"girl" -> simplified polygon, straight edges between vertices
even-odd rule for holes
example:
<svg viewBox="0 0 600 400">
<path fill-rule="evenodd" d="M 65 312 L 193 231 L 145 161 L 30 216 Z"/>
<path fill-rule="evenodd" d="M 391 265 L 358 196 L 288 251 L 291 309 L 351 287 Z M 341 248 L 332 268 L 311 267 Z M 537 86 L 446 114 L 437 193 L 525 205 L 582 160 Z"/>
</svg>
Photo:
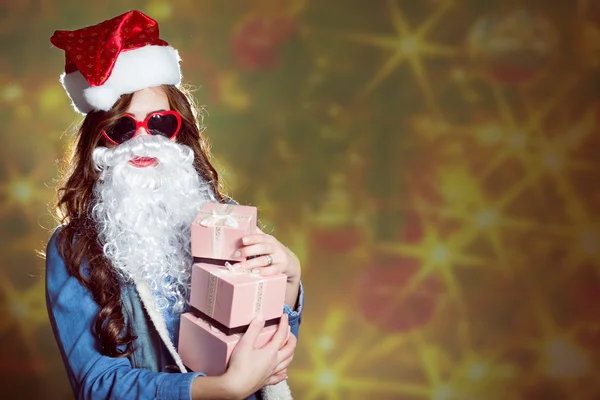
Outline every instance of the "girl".
<svg viewBox="0 0 600 400">
<path fill-rule="evenodd" d="M 295 351 L 303 301 L 299 262 L 296 256 L 275 238 L 260 231 L 244 237 L 240 253 L 249 259 L 238 264 L 236 268 L 257 270 L 262 274 L 284 273 L 288 278 L 283 316 L 276 333 L 269 343 L 257 349 L 254 343 L 265 322 L 258 319 L 253 321 L 233 352 L 226 372 L 221 376 L 206 377 L 202 372 L 188 372 L 176 351 L 180 314 L 188 310 L 191 259 L 189 239 L 191 222 L 204 201 L 234 203 L 220 191 L 217 174 L 209 160 L 208 150 L 189 96 L 180 90 L 179 58 L 176 51 L 159 38 L 156 22 L 138 11 L 132 11 L 97 25 L 75 31 L 56 31 L 51 42 L 66 52 L 66 70 L 62 82 L 76 109 L 86 114 L 58 191 L 57 210 L 61 224 L 51 237 L 46 250 L 47 302 L 51 324 L 76 398 L 155 399 L 291 399 L 286 372 Z"/>
</svg>

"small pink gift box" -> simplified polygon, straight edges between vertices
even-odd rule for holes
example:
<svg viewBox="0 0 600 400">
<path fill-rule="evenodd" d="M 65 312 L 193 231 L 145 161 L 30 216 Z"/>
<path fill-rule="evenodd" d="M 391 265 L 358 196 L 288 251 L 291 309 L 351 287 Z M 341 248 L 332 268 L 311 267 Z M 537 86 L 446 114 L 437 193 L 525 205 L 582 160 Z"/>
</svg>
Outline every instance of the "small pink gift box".
<svg viewBox="0 0 600 400">
<path fill-rule="evenodd" d="M 246 257 L 234 257 L 233 253 L 241 247 L 241 239 L 244 235 L 255 233 L 257 220 L 257 207 L 214 203 L 205 203 L 191 225 L 191 251 L 193 257 L 235 261 L 243 261 Z"/>
<path fill-rule="evenodd" d="M 226 371 L 231 354 L 233 350 L 241 338 L 241 334 L 226 335 L 207 323 L 207 322 L 191 313 L 184 313 L 181 317 L 179 336 L 178 352 L 181 357 L 183 364 L 191 370 L 197 372 L 201 372 L 209 376 L 216 376 L 221 375 Z M 262 346 L 269 342 L 277 330 L 278 325 L 274 325 L 263 328 L 256 342 L 256 346 Z"/>
<path fill-rule="evenodd" d="M 193 264 L 192 271 L 190 305 L 227 328 L 233 328 L 248 325 L 254 317 L 260 313 L 266 321 L 280 317 L 283 313 L 287 278 L 284 274 L 277 274 L 269 276 L 263 276 L 246 271 L 234 270 L 229 266 L 221 266 L 204 263 Z"/>
</svg>

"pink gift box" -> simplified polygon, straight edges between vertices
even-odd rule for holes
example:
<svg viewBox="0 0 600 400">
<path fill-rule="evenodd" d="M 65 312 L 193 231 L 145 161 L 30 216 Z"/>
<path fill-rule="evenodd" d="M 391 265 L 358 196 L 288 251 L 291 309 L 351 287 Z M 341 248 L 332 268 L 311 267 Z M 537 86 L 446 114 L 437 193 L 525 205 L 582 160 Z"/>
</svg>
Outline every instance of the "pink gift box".
<svg viewBox="0 0 600 400">
<path fill-rule="evenodd" d="M 241 238 L 246 235 L 256 233 L 257 213 L 256 207 L 214 203 L 205 203 L 191 225 L 191 251 L 193 257 L 235 261 L 243 261 L 246 257 L 234 257 L 233 253 L 241 247 Z"/>
<path fill-rule="evenodd" d="M 241 338 L 241 334 L 226 335 L 210 325 L 205 321 L 191 313 L 184 313 L 181 317 L 179 336 L 178 352 L 181 357 L 183 364 L 191 370 L 197 372 L 201 372 L 209 376 L 215 376 L 222 375 L 226 370 L 232 352 L 235 347 Z M 269 342 L 277 330 L 277 324 L 263 328 L 256 342 L 256 346 L 262 346 Z"/>
<path fill-rule="evenodd" d="M 248 325 L 255 316 L 260 312 L 266 321 L 279 317 L 283 314 L 287 277 L 282 274 L 263 276 L 246 271 L 236 271 L 227 267 L 204 263 L 197 263 L 192 266 L 192 276 L 190 302 L 191 306 L 227 327 L 232 328 Z"/>
</svg>

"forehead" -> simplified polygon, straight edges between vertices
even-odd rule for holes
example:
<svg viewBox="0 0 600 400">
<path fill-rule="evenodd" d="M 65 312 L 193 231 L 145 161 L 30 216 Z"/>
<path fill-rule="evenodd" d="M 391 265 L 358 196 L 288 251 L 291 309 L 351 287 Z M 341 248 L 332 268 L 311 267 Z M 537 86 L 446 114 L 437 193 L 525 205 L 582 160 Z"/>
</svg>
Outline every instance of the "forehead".
<svg viewBox="0 0 600 400">
<path fill-rule="evenodd" d="M 144 119 L 148 113 L 158 110 L 169 110 L 170 108 L 168 99 L 161 87 L 153 87 L 151 88 L 145 88 L 134 93 L 130 104 L 127 110 L 127 112 L 133 115 L 137 119 Z"/>
</svg>

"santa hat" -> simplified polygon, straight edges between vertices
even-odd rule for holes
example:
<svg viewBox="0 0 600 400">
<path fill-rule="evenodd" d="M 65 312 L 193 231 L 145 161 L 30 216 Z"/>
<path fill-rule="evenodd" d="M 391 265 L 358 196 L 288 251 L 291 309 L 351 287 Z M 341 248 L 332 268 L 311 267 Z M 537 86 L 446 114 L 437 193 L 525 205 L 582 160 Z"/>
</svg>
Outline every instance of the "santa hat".
<svg viewBox="0 0 600 400">
<path fill-rule="evenodd" d="M 131 11 L 93 26 L 71 31 L 56 31 L 51 39 L 52 44 L 65 51 L 65 70 L 60 79 L 76 110 L 83 114 L 96 110 L 109 110 L 121 95 L 131 93 L 145 88 L 159 86 L 163 84 L 179 85 L 181 81 L 178 52 L 166 42 L 159 38 L 159 29 L 156 21 L 138 11 Z"/>
</svg>

